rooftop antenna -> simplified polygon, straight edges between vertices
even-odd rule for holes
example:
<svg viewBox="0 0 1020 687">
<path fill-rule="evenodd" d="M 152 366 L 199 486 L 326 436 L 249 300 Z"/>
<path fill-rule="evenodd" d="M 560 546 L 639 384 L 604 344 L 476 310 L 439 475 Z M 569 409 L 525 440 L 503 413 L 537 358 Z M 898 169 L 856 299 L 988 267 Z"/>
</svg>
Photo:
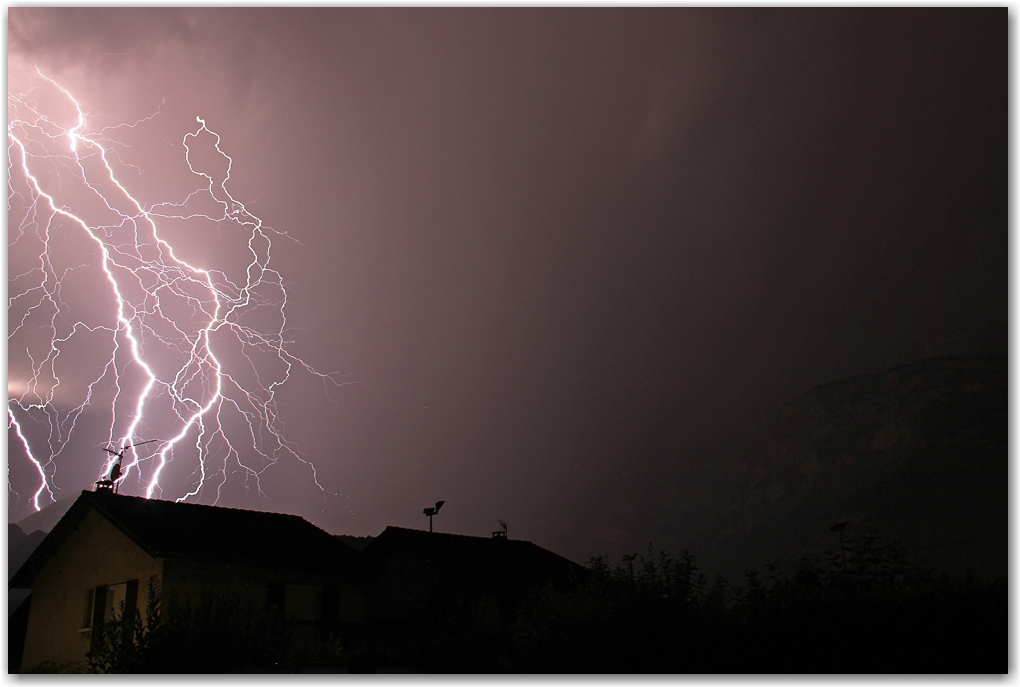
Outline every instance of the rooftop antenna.
<svg viewBox="0 0 1020 687">
<path fill-rule="evenodd" d="M 498 521 L 502 529 L 497 531 L 492 531 L 492 537 L 495 539 L 507 539 L 508 523 L 500 518 Z"/>
<path fill-rule="evenodd" d="M 155 439 L 135 443 L 124 447 L 118 452 L 110 448 L 104 448 L 105 451 L 118 457 L 112 466 L 108 478 L 99 480 L 96 484 L 96 489 L 110 489 L 115 493 L 119 493 L 119 481 L 122 474 L 122 463 L 125 453 L 130 449 L 144 444 L 156 442 L 161 440 Z"/>
<path fill-rule="evenodd" d="M 436 502 L 434 507 L 431 507 L 423 509 L 423 514 L 429 517 L 430 528 L 429 531 L 431 534 L 433 530 L 433 525 L 432 520 L 433 516 L 438 513 L 440 509 L 445 502 L 441 500 Z"/>
</svg>

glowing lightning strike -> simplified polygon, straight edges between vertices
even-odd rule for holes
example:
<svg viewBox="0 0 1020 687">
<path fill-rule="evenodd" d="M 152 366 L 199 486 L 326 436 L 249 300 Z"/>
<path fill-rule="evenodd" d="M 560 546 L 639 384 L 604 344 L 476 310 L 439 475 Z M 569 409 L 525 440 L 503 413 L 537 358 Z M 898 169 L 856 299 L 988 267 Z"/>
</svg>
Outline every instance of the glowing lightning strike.
<svg viewBox="0 0 1020 687">
<path fill-rule="evenodd" d="M 33 265 L 9 279 L 9 351 L 28 379 L 9 383 L 8 422 L 42 482 L 31 500 L 36 511 L 43 493 L 54 499 L 56 468 L 84 414 L 102 412 L 108 446 L 126 447 L 158 436 L 156 453 L 133 452 L 122 473 L 148 498 L 164 494 L 166 469 L 177 460 L 186 460 L 184 474 L 174 477 L 179 501 L 190 498 L 218 502 L 230 474 L 241 473 L 263 497 L 261 476 L 286 455 L 305 465 L 315 486 L 325 494 L 314 466 L 284 434 L 276 395 L 297 368 L 320 379 L 327 387 L 344 385 L 336 373 L 323 374 L 287 350 L 287 294 L 281 274 L 271 265 L 272 238 L 288 236 L 266 226 L 226 189 L 233 163 L 203 119 L 182 139 L 187 167 L 202 182 L 179 201 L 146 206 L 118 179 L 119 148 L 104 132 L 88 133 L 88 116 L 70 92 L 40 72 L 42 84 L 28 94 L 9 95 L 8 156 L 9 163 L 9 261 Z M 226 260 L 235 268 L 211 269 L 194 265 L 179 237 L 194 224 L 243 241 L 244 260 Z M 22 427 L 30 420 L 45 427 L 46 448 L 32 447 Z M 96 477 L 106 474 L 116 457 L 109 451 Z M 59 111 L 73 111 L 73 126 L 61 126 Z M 54 99 L 61 107 L 41 105 Z"/>
<path fill-rule="evenodd" d="M 8 414 L 9 424 L 9 430 L 12 429 L 20 441 L 31 462 L 37 467 L 40 475 L 40 485 L 37 491 L 33 495 L 32 503 L 36 511 L 40 510 L 39 502 L 39 498 L 44 490 L 47 491 L 52 501 L 53 495 L 46 480 L 46 476 L 40 463 L 33 457 L 27 440 L 11 409 L 9 408 Z"/>
</svg>

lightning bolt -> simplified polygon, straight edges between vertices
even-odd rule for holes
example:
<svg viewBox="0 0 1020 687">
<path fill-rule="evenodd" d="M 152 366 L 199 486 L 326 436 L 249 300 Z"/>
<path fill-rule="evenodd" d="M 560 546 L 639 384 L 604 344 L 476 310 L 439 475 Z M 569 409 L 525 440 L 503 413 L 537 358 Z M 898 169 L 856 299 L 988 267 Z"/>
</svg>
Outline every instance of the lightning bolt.
<svg viewBox="0 0 1020 687">
<path fill-rule="evenodd" d="M 315 466 L 285 434 L 277 393 L 298 372 L 318 378 L 326 393 L 347 383 L 337 372 L 322 373 L 288 350 L 285 281 L 271 260 L 274 240 L 297 240 L 266 225 L 228 190 L 234 160 L 223 150 L 220 136 L 199 116 L 180 144 L 192 184 L 179 197 L 147 205 L 121 180 L 142 170 L 122 160 L 124 148 L 111 135 L 119 126 L 89 131 L 89 115 L 72 93 L 37 69 L 39 79 L 29 92 L 8 96 L 8 248 L 10 260 L 30 267 L 8 277 L 9 353 L 26 378 L 9 382 L 8 423 L 40 481 L 31 504 L 38 511 L 41 498 L 55 499 L 57 466 L 69 458 L 71 441 L 88 417 L 101 416 L 108 446 L 127 447 L 158 436 L 162 441 L 125 453 L 122 483 L 148 498 L 163 496 L 168 466 L 184 461 L 185 468 L 176 482 L 175 499 L 218 502 L 231 475 L 242 475 L 243 485 L 265 498 L 262 481 L 265 471 L 285 458 L 297 461 L 323 495 L 334 494 L 320 483 Z M 221 265 L 202 265 L 215 251 L 195 251 L 195 231 L 239 248 Z M 21 426 L 29 420 L 43 425 L 46 446 L 32 446 Z M 107 474 L 117 456 L 97 451 L 97 478 Z M 159 112 L 121 127 L 135 128 L 157 116 Z"/>
</svg>

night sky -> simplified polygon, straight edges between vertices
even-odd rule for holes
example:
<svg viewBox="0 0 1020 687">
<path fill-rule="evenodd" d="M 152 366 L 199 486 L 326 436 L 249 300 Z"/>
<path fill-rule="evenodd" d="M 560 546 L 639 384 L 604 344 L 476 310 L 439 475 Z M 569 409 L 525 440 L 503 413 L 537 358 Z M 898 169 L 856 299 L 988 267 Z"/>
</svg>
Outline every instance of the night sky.
<svg viewBox="0 0 1020 687">
<path fill-rule="evenodd" d="M 40 103 L 57 101 L 40 72 L 71 92 L 89 116 L 86 132 L 104 132 L 120 153 L 112 166 L 146 208 L 178 199 L 200 185 L 187 170 L 182 142 L 201 116 L 231 159 L 230 194 L 277 232 L 271 257 L 287 288 L 286 328 L 290 352 L 322 373 L 338 372 L 339 387 L 301 369 L 276 391 L 281 427 L 317 471 L 320 491 L 305 464 L 288 454 L 261 474 L 262 493 L 228 464 L 219 505 L 298 513 L 331 532 L 375 536 L 388 525 L 425 528 L 422 508 L 445 499 L 436 530 L 486 536 L 505 519 L 512 538 L 526 538 L 578 561 L 658 547 L 698 547 L 733 501 L 761 436 L 787 400 L 820 383 L 950 352 L 1005 354 L 1007 322 L 1007 9 L 924 9 L 87 9 L 11 8 L 8 12 L 9 94 L 38 93 Z M 86 407 L 73 437 L 48 470 L 57 499 L 91 486 L 108 460 L 109 409 Z M 168 227 L 183 254 L 204 265 L 243 266 L 227 228 Z M 9 518 L 28 515 L 39 478 L 9 430 Z M 66 414 L 86 384 L 89 342 L 67 356 L 55 409 Z M 162 498 L 184 497 L 197 463 L 182 448 Z M 25 342 L 9 340 L 9 396 L 29 376 Z M 14 221 L 9 218 L 8 287 L 39 258 L 11 244 Z M 29 443 L 48 441 L 38 415 L 24 421 Z M 90 252 L 64 249 L 65 266 L 88 263 Z M 99 313 L 101 287 L 78 306 Z M 188 499 L 212 504 L 218 490 L 210 486 Z M 73 111 L 65 106 L 50 115 L 73 127 Z M 138 480 L 125 483 L 124 493 L 144 493 Z"/>
</svg>

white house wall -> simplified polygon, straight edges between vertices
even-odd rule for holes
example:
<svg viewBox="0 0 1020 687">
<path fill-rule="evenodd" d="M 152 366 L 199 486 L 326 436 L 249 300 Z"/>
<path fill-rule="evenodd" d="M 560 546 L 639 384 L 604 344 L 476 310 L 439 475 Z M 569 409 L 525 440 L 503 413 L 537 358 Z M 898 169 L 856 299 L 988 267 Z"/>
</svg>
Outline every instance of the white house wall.
<svg viewBox="0 0 1020 687">
<path fill-rule="evenodd" d="M 104 517 L 90 510 L 75 531 L 38 573 L 34 583 L 22 667 L 28 670 L 44 661 L 59 665 L 83 662 L 90 647 L 91 632 L 81 630 L 88 591 L 100 585 L 110 585 L 138 579 L 138 607 L 144 607 L 148 579 L 152 576 L 162 578 L 163 562 L 147 554 Z"/>
</svg>

